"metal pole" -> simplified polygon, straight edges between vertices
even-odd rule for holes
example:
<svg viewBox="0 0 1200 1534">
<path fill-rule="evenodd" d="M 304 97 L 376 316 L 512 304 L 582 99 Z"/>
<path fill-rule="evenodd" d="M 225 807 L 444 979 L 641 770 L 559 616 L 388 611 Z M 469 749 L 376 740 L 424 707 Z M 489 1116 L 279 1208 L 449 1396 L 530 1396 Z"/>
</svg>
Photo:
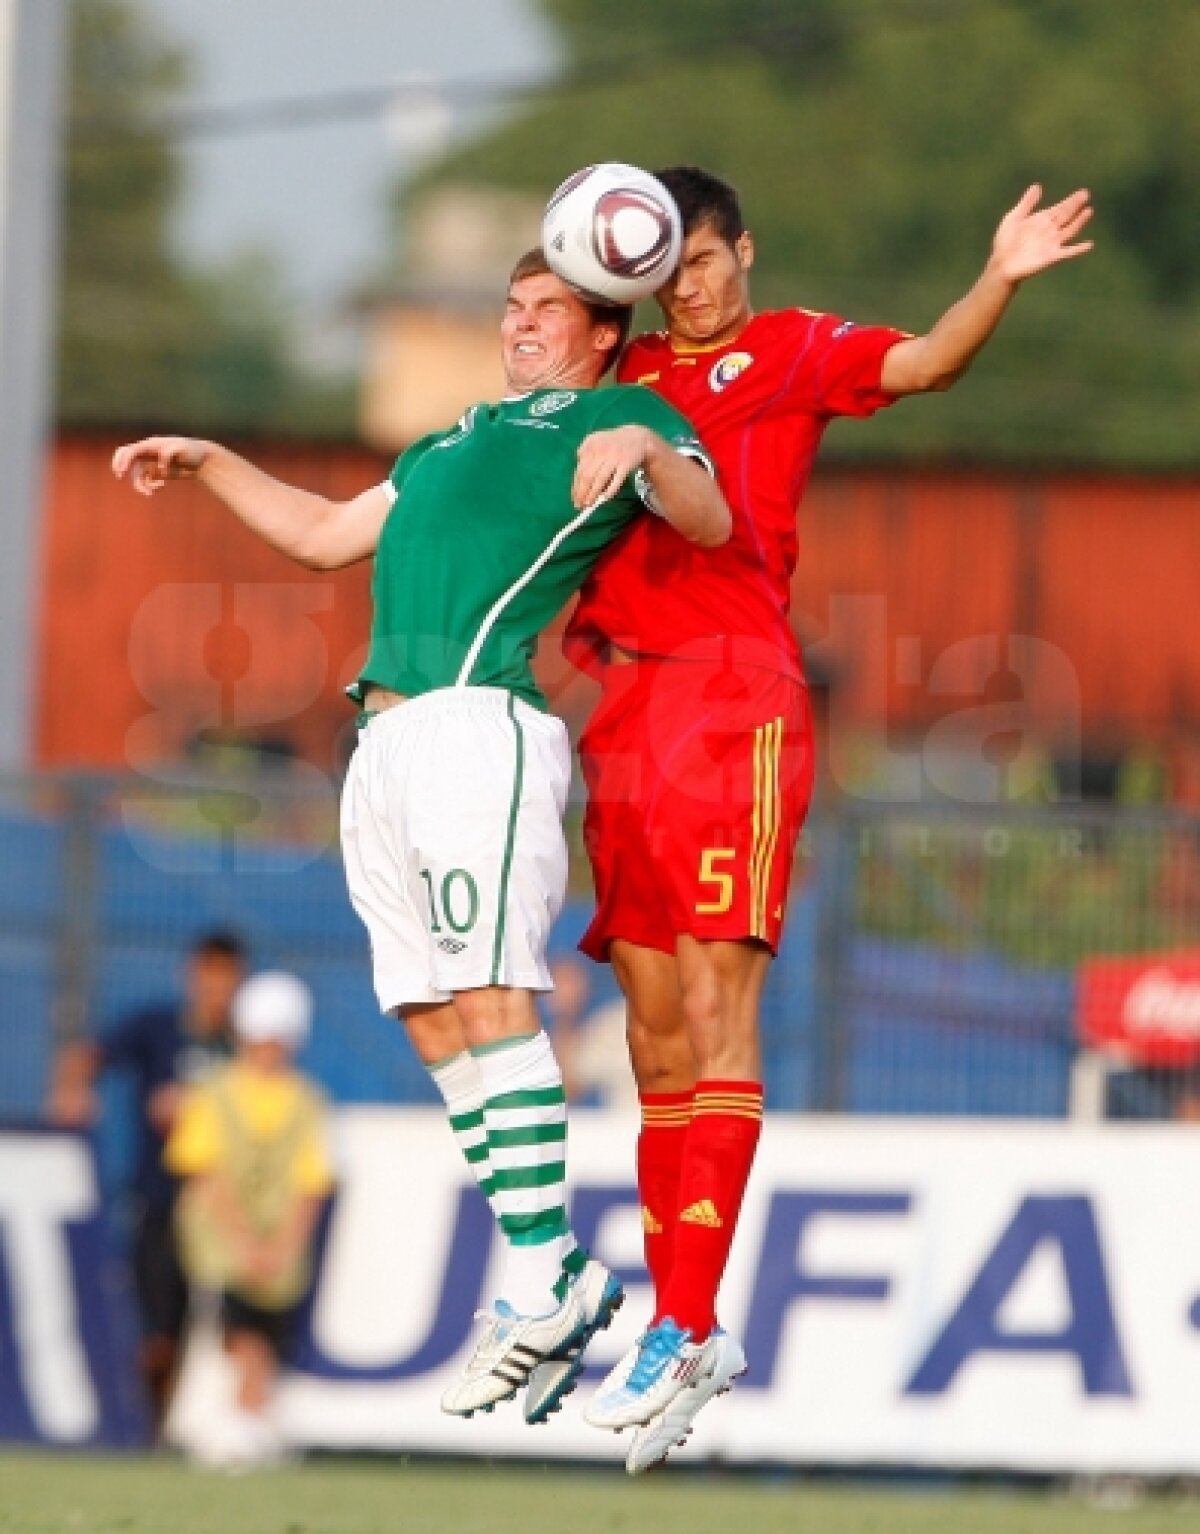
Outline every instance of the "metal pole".
<svg viewBox="0 0 1200 1534">
<path fill-rule="evenodd" d="M 819 892 L 817 950 L 817 1014 L 814 1069 L 814 1108 L 826 1112 L 844 1112 L 849 1102 L 851 1038 L 850 967 L 859 860 L 856 838 L 863 824 L 843 805 L 828 809 L 815 826 L 817 887 Z"/>
<path fill-rule="evenodd" d="M 108 789 L 105 780 L 80 776 L 64 784 L 63 894 L 56 940 L 56 977 L 51 1026 L 56 1048 L 85 1036 L 92 1021 L 101 939 L 101 851 L 102 811 Z"/>
<path fill-rule="evenodd" d="M 26 765 L 32 743 L 33 609 L 45 450 L 51 429 L 53 311 L 58 272 L 59 173 L 67 30 L 64 0 L 0 0 L 0 720 L 0 767 Z"/>
</svg>

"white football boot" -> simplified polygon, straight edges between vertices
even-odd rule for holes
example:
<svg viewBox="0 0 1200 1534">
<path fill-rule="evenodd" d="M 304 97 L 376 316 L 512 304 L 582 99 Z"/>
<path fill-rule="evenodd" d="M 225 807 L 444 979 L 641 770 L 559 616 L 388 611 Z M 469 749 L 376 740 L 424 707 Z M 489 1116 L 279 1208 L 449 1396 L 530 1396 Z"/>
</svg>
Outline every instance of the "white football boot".
<svg viewBox="0 0 1200 1534">
<path fill-rule="evenodd" d="M 524 1419 L 532 1425 L 544 1424 L 575 1388 L 584 1365 L 583 1352 L 594 1336 L 608 1327 L 624 1300 L 624 1292 L 618 1280 L 597 1260 L 590 1258 L 570 1288 L 580 1300 L 585 1326 L 578 1339 L 558 1357 L 538 1365 L 531 1374 L 524 1399 Z"/>
<path fill-rule="evenodd" d="M 668 1317 L 649 1329 L 639 1341 L 636 1358 L 630 1368 L 627 1354 L 600 1386 L 584 1412 L 586 1420 L 594 1426 L 619 1431 L 626 1427 L 644 1425 L 664 1411 L 684 1388 L 707 1377 L 716 1368 L 721 1352 L 721 1334 L 715 1333 L 702 1343 L 693 1343 L 690 1333 Z"/>
<path fill-rule="evenodd" d="M 696 1416 L 709 1401 L 731 1389 L 734 1381 L 746 1372 L 747 1364 L 743 1350 L 737 1341 L 718 1328 L 709 1340 L 717 1342 L 716 1357 L 710 1371 L 680 1391 L 662 1412 L 637 1429 L 626 1463 L 627 1472 L 631 1475 L 641 1474 L 663 1462 L 673 1447 L 682 1445 L 691 1433 Z"/>
<path fill-rule="evenodd" d="M 573 1286 L 558 1309 L 543 1317 L 521 1317 L 501 1298 L 491 1311 L 479 1311 L 475 1317 L 489 1323 L 461 1378 L 447 1389 L 440 1400 L 444 1412 L 469 1418 L 476 1410 L 491 1411 L 498 1402 L 511 1398 L 529 1379 L 535 1367 L 576 1344 L 588 1329 L 580 1299 Z"/>
</svg>

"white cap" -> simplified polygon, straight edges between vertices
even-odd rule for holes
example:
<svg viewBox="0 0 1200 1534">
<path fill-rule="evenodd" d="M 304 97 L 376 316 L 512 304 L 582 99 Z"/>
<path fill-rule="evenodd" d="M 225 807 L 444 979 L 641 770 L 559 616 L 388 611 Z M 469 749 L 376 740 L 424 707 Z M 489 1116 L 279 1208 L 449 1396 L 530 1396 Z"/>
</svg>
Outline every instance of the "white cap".
<svg viewBox="0 0 1200 1534">
<path fill-rule="evenodd" d="M 309 1035 L 313 1009 L 312 995 L 307 985 L 295 975 L 279 970 L 259 973 L 243 983 L 235 994 L 231 1008 L 233 1029 L 238 1039 L 247 1044 L 278 1042 L 295 1051 L 302 1047 Z"/>
</svg>

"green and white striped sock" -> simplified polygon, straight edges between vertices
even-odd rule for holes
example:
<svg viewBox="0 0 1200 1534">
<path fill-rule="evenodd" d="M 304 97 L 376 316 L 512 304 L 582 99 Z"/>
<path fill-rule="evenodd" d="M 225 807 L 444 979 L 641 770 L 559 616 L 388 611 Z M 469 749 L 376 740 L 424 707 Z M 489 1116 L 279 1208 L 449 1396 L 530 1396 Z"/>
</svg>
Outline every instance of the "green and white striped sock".
<svg viewBox="0 0 1200 1534">
<path fill-rule="evenodd" d="M 566 1158 L 567 1114 L 561 1072 L 546 1034 L 542 1031 L 471 1049 L 482 1082 L 491 1203 L 506 1241 L 501 1296 L 522 1316 L 546 1315 L 561 1303 L 568 1276 L 579 1270 L 584 1260 L 569 1227 L 566 1208 Z"/>
<path fill-rule="evenodd" d="M 427 1067 L 444 1100 L 451 1130 L 484 1196 L 491 1202 L 492 1188 L 488 1158 L 487 1135 L 483 1110 L 483 1086 L 478 1066 L 469 1051 L 465 1050 Z"/>
</svg>

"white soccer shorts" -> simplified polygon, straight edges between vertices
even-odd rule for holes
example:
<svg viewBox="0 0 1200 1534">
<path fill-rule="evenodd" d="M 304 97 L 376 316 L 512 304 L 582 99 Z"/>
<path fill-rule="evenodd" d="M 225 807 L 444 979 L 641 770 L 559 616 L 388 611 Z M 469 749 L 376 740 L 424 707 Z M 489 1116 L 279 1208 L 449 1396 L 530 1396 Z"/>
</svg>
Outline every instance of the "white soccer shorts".
<svg viewBox="0 0 1200 1534">
<path fill-rule="evenodd" d="M 341 836 L 349 893 L 370 937 L 376 993 L 384 1013 L 407 1004 L 449 1001 L 454 992 L 499 984 L 542 991 L 553 989 L 544 955 L 550 929 L 564 901 L 568 856 L 562 826 L 570 779 L 570 750 L 564 724 L 498 688 L 444 688 L 381 711 L 363 729 L 349 768 L 342 797 Z"/>
</svg>

